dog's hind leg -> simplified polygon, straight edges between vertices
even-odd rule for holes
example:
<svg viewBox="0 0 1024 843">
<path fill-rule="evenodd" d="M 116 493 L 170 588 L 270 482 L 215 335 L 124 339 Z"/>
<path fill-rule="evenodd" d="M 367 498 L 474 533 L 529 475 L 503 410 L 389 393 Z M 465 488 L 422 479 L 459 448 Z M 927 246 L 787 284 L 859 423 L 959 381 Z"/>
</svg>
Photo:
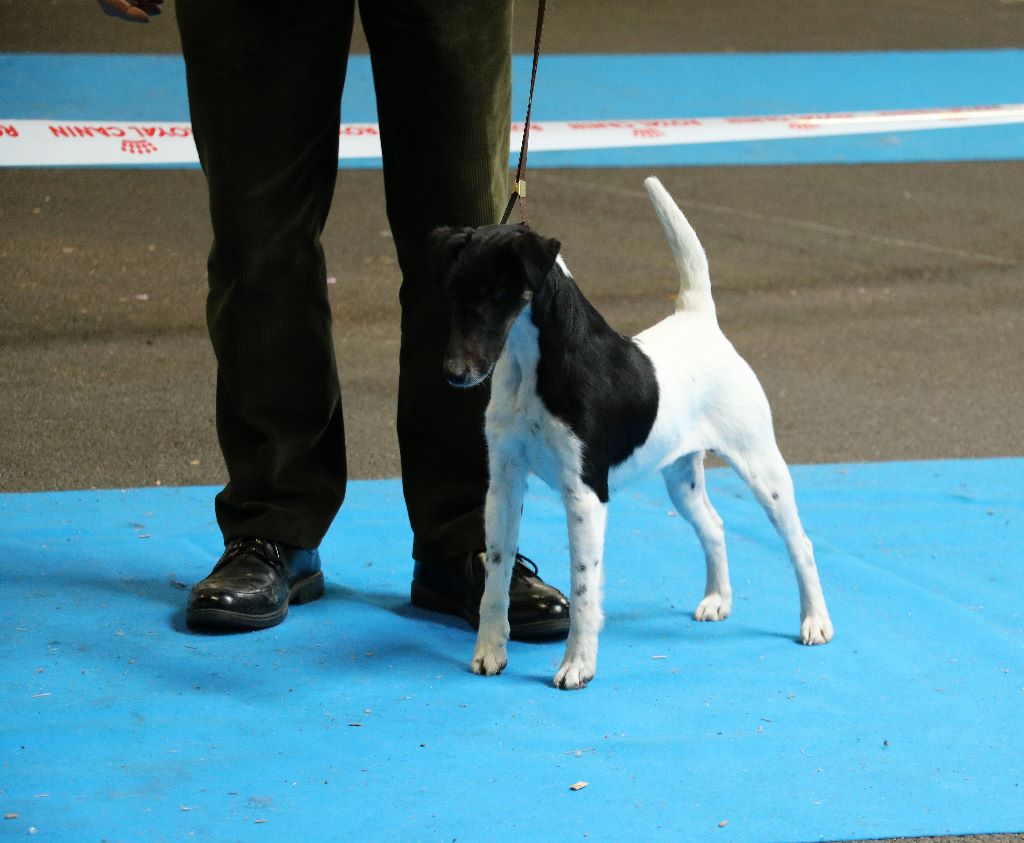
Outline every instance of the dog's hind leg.
<svg viewBox="0 0 1024 843">
<path fill-rule="evenodd" d="M 723 621 L 731 612 L 732 600 L 723 523 L 707 496 L 704 469 L 704 451 L 699 451 L 684 456 L 662 470 L 668 494 L 679 513 L 691 524 L 699 539 L 705 555 L 706 569 L 706 585 L 703 598 L 693 614 L 697 621 Z"/>
<path fill-rule="evenodd" d="M 565 654 L 561 665 L 554 678 L 554 684 L 561 689 L 578 689 L 586 685 L 595 675 L 599 633 L 603 623 L 602 597 L 604 578 L 603 554 L 607 507 L 590 488 L 581 483 L 563 492 L 569 534 L 571 569 L 570 626 Z"/>
<path fill-rule="evenodd" d="M 472 672 L 483 675 L 496 675 L 507 665 L 507 643 L 510 632 L 508 617 L 510 583 L 517 550 L 523 500 L 526 489 L 526 473 L 522 459 L 497 457 L 490 460 L 490 481 L 485 503 L 485 529 L 487 549 L 485 568 L 485 586 L 480 605 L 480 621 L 471 666 Z"/>
<path fill-rule="evenodd" d="M 833 638 L 833 629 L 820 583 L 811 542 L 804 532 L 797 510 L 791 475 L 772 437 L 756 450 L 751 449 L 738 453 L 722 453 L 748 485 L 785 542 L 798 583 L 801 608 L 801 622 L 800 641 L 805 644 L 825 644 Z"/>
</svg>

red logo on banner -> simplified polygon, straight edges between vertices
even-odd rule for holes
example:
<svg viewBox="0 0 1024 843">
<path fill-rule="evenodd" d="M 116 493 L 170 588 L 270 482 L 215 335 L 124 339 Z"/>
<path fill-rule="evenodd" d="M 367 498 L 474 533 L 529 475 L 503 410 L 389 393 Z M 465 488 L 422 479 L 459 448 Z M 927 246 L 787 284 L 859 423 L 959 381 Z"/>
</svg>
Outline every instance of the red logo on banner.
<svg viewBox="0 0 1024 843">
<path fill-rule="evenodd" d="M 348 137 L 373 136 L 379 135 L 378 127 L 371 125 L 341 125 L 339 128 L 339 136 Z"/>
<path fill-rule="evenodd" d="M 157 151 L 157 147 L 149 141 L 143 140 L 122 140 L 121 147 L 122 152 L 137 155 L 144 155 L 151 154 Z"/>
<path fill-rule="evenodd" d="M 657 128 L 651 127 L 644 127 L 640 128 L 634 128 L 632 131 L 632 136 L 640 138 L 655 138 L 662 137 L 666 134 Z"/>
</svg>

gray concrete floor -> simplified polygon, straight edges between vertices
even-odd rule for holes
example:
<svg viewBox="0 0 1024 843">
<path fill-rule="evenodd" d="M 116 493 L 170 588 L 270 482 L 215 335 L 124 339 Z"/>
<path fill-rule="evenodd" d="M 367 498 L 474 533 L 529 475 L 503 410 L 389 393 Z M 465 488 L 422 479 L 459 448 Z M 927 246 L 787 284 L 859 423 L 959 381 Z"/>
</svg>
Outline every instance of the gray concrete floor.
<svg viewBox="0 0 1024 843">
<path fill-rule="evenodd" d="M 1022 412 L 1024 243 L 1018 234 L 1024 167 L 1013 163 L 884 167 L 714 168 L 666 170 L 659 174 L 685 207 L 709 252 L 721 324 L 759 374 L 772 402 L 782 449 L 793 463 L 1024 454 Z M 4 280 L 0 340 L 8 364 L 0 368 L 0 387 L 6 409 L 0 424 L 6 455 L 0 467 L 0 489 L 9 490 L 218 483 L 224 479 L 212 421 L 213 363 L 204 328 L 204 264 L 208 236 L 201 174 L 193 171 L 2 171 L 4 245 L 0 250 Z M 342 172 L 334 214 L 324 238 L 330 273 L 339 280 L 331 289 L 354 477 L 396 476 L 398 467 L 393 418 L 397 369 L 399 277 L 384 214 L 379 172 Z M 669 253 L 642 189 L 643 171 L 537 170 L 531 174 L 532 224 L 558 235 L 582 288 L 618 329 L 631 334 L 668 312 L 677 283 Z"/>
<path fill-rule="evenodd" d="M 759 374 L 773 404 L 780 442 L 790 462 L 858 461 L 1024 454 L 1024 298 L 1023 163 L 1007 162 L 928 165 L 698 168 L 658 170 L 695 225 L 709 254 L 720 323 Z M 0 491 L 220 483 L 225 479 L 213 426 L 213 361 L 203 323 L 204 266 L 209 237 L 202 177 L 198 171 L 41 170 L 0 170 Z M 545 47 L 549 52 L 914 49 L 1019 47 L 1024 36 L 1024 3 L 1001 0 L 808 0 L 695 2 L 563 0 L 549 10 Z M 399 276 L 384 214 L 380 172 L 344 171 L 325 239 L 346 412 L 353 478 L 398 475 L 393 416 L 397 372 Z M 531 174 L 531 224 L 558 237 L 581 286 L 617 329 L 634 333 L 667 312 L 677 284 L 670 256 L 641 187 L 646 170 L 534 170 Z M 177 52 L 173 13 L 146 27 L 123 25 L 102 16 L 90 1 L 0 0 L 0 51 Z M 532 44 L 533 6 L 522 2 L 516 12 L 519 51 Z M 1022 842 L 1022 835 L 959 839 Z"/>
</svg>

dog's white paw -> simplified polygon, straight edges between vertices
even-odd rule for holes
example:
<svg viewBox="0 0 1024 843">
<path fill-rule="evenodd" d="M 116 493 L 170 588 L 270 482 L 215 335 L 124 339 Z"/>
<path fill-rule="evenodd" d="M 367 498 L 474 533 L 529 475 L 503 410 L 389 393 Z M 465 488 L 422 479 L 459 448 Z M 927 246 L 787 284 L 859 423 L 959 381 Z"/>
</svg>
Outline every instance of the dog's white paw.
<svg viewBox="0 0 1024 843">
<path fill-rule="evenodd" d="M 820 616 L 811 615 L 802 620 L 800 638 L 802 643 L 807 645 L 826 644 L 833 638 L 834 632 L 831 621 L 828 615 Z"/>
<path fill-rule="evenodd" d="M 719 621 L 724 620 L 730 615 L 732 602 L 731 594 L 723 595 L 716 593 L 712 593 L 705 596 L 694 612 L 694 619 L 698 621 Z"/>
<path fill-rule="evenodd" d="M 489 647 L 477 645 L 470 666 L 473 673 L 486 676 L 498 675 L 507 666 L 507 655 L 505 647 Z"/>
<path fill-rule="evenodd" d="M 594 677 L 596 666 L 582 659 L 572 660 L 566 659 L 554 677 L 554 686 L 564 690 L 582 689 Z"/>
</svg>

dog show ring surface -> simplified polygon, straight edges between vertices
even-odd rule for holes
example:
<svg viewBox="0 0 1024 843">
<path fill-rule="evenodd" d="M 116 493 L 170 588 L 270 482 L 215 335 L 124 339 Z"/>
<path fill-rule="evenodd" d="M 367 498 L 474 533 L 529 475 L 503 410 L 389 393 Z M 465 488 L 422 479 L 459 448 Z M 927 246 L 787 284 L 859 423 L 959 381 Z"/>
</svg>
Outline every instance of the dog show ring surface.
<svg viewBox="0 0 1024 843">
<path fill-rule="evenodd" d="M 509 644 L 509 665 L 499 677 L 479 678 L 467 670 L 475 634 L 462 623 L 409 607 L 410 540 L 398 481 L 358 481 L 322 549 L 328 585 L 324 600 L 294 609 L 284 625 L 254 634 L 202 635 L 183 626 L 187 588 L 205 575 L 221 547 L 207 487 L 0 495 L 0 535 L 5 596 L 0 613 L 0 651 L 6 664 L 0 746 L 4 835 L 60 840 L 138 839 L 487 840 L 528 839 L 802 841 L 1009 831 L 1024 827 L 1020 723 L 1024 722 L 1023 611 L 1024 459 L 1014 459 L 803 466 L 792 468 L 804 523 L 813 542 L 837 634 L 828 646 L 799 646 L 796 588 L 782 544 L 742 482 L 726 469 L 708 470 L 709 494 L 726 523 L 735 595 L 733 615 L 723 623 L 696 623 L 690 616 L 703 591 L 704 565 L 698 542 L 653 477 L 612 497 L 607 542 L 606 622 L 596 678 L 583 692 L 561 692 L 550 685 L 564 643 Z M 527 498 L 521 546 L 553 584 L 566 588 L 568 552 L 563 510 L 557 496 L 535 482 Z"/>
</svg>

